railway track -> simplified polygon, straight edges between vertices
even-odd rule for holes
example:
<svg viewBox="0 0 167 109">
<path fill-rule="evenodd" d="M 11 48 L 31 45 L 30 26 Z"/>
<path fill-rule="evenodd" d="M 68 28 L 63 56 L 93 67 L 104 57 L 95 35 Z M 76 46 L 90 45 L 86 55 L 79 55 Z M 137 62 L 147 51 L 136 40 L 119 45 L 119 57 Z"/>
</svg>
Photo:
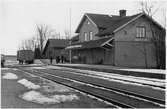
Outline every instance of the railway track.
<svg viewBox="0 0 167 109">
<path fill-rule="evenodd" d="M 93 77 L 100 78 L 102 77 L 107 79 L 110 80 L 111 79 L 121 81 L 125 81 L 126 82 L 133 83 L 131 82 L 143 85 L 149 86 L 153 87 L 151 86 L 158 88 L 165 89 L 165 86 L 162 86 L 154 84 L 150 84 L 142 82 L 134 81 L 126 79 L 119 79 L 121 78 L 112 77 L 108 77 L 101 75 L 92 74 L 79 71 L 73 70 L 64 69 L 62 70 L 68 72 L 66 73 L 71 73 L 81 75 L 89 75 Z M 135 79 L 147 81 L 154 82 L 158 82 L 165 85 L 165 83 L 161 81 L 151 80 L 150 80 L 143 78 L 137 79 L 139 78 L 132 78 Z M 61 71 L 60 69 L 52 69 L 54 70 Z M 99 77 L 100 75 L 101 77 Z M 123 76 L 121 77 L 123 78 Z"/>
<path fill-rule="evenodd" d="M 166 101 L 159 100 L 155 98 L 151 98 L 144 96 L 140 95 L 140 96 L 135 94 L 131 92 L 124 91 L 117 89 L 108 88 L 104 86 L 102 86 L 95 84 L 82 81 L 65 77 L 55 75 L 44 72 L 43 72 L 36 70 L 29 70 L 21 68 L 17 68 L 23 72 L 27 72 L 27 73 L 42 77 L 43 78 L 59 83 L 75 89 L 88 94 L 91 95 L 92 95 L 105 101 L 110 102 L 110 103 L 122 108 L 164 108 L 165 102 Z"/>
<path fill-rule="evenodd" d="M 48 70 L 44 69 L 46 70 L 38 70 L 40 71 L 44 71 L 42 72 L 49 73 L 55 75 L 61 76 L 61 77 L 73 79 L 78 81 L 87 83 L 90 84 L 88 83 L 98 86 L 103 87 L 117 91 L 118 90 L 126 93 L 127 92 L 129 93 L 130 91 L 130 95 L 139 96 L 141 98 L 146 98 L 147 96 L 147 99 L 154 101 L 154 99 L 158 101 L 159 101 L 159 103 L 165 104 L 165 91 L 154 89 L 147 87 L 132 85 L 123 84 L 118 82 L 113 81 L 111 82 L 107 80 L 96 78 L 97 79 L 87 76 L 80 75 L 76 74 L 73 74 L 67 73 L 63 71 L 59 72 L 61 71 L 58 72 L 54 70 Z M 151 94 L 150 92 L 151 90 Z"/>
</svg>

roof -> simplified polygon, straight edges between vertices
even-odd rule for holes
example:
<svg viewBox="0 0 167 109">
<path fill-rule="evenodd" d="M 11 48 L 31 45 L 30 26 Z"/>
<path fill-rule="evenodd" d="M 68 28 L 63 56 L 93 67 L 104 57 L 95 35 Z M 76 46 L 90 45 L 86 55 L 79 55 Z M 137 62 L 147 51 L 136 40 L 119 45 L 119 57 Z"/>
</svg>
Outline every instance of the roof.
<svg viewBox="0 0 167 109">
<path fill-rule="evenodd" d="M 68 44 L 69 40 L 65 39 L 48 39 L 44 48 L 43 54 L 45 52 L 48 46 L 51 47 L 61 48 L 65 48 Z"/>
<path fill-rule="evenodd" d="M 86 13 L 83 17 L 78 27 L 77 28 L 76 33 L 79 33 L 79 31 L 81 27 L 81 26 L 86 18 L 86 17 L 91 21 L 92 21 L 93 24 L 100 30 L 100 29 L 105 30 L 109 28 L 115 29 L 131 20 L 141 14 L 141 13 L 135 15 L 129 16 L 121 17 L 117 15 L 110 15 L 104 14 L 100 14 Z"/>
<path fill-rule="evenodd" d="M 79 31 L 85 19 L 87 18 L 99 29 L 99 33 L 95 34 L 98 36 L 109 35 L 113 33 L 114 33 L 122 28 L 131 22 L 135 21 L 138 18 L 144 15 L 149 19 L 153 21 L 153 23 L 157 25 L 158 27 L 162 28 L 161 25 L 160 25 L 155 21 L 153 20 L 155 19 L 152 19 L 147 15 L 144 13 L 140 13 L 130 16 L 121 17 L 116 15 L 110 15 L 102 14 L 98 14 L 86 13 L 83 17 L 78 27 L 77 28 L 76 33 L 79 33 Z"/>
<path fill-rule="evenodd" d="M 68 49 L 88 49 L 102 47 L 104 43 L 108 41 L 108 40 L 112 38 L 113 37 L 106 37 L 108 38 L 104 38 L 97 40 L 93 40 L 89 41 L 81 42 L 74 43 L 70 45 L 67 47 L 65 48 Z"/>
<path fill-rule="evenodd" d="M 111 33 L 115 32 L 115 30 L 127 23 L 138 17 L 138 16 L 143 14 L 140 14 L 142 13 L 131 16 L 123 17 L 121 19 L 117 20 L 114 22 L 112 22 L 112 25 L 108 28 L 103 31 L 99 32 L 97 35 L 99 36 L 113 34 Z"/>
<path fill-rule="evenodd" d="M 78 41 L 79 39 L 79 35 L 75 35 L 77 36 L 73 36 L 71 39 L 71 41 Z"/>
</svg>

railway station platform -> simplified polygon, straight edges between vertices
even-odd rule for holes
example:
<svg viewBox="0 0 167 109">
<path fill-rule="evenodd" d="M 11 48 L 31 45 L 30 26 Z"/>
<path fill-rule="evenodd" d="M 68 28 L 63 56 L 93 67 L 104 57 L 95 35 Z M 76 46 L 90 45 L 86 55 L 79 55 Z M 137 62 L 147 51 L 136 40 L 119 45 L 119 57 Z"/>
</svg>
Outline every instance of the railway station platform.
<svg viewBox="0 0 167 109">
<path fill-rule="evenodd" d="M 89 70 L 104 72 L 119 74 L 132 76 L 143 77 L 150 78 L 161 79 L 165 79 L 166 71 L 167 70 L 153 69 L 136 69 L 132 68 L 120 67 L 105 65 L 98 65 L 82 64 L 75 64 L 63 63 L 63 64 L 61 63 L 57 64 L 53 61 L 52 65 L 63 67 L 76 68 L 76 69 Z M 43 62 L 45 64 L 50 64 L 50 61 L 45 59 L 42 59 L 41 62 Z"/>
</svg>

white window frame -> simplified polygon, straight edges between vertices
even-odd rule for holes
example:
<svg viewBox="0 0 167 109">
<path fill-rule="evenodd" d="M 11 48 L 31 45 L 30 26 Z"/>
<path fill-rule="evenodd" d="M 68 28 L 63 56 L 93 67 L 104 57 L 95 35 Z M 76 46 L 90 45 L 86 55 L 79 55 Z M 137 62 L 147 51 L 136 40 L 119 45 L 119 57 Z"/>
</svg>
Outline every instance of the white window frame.
<svg viewBox="0 0 167 109">
<path fill-rule="evenodd" d="M 84 34 L 84 41 L 88 41 L 88 35 L 85 31 Z"/>
<path fill-rule="evenodd" d="M 143 26 L 137 26 L 136 29 L 136 37 L 139 38 L 145 38 L 146 36 L 146 28 Z"/>
<path fill-rule="evenodd" d="M 93 32 L 91 31 L 89 32 L 90 38 L 90 40 L 93 40 Z"/>
</svg>

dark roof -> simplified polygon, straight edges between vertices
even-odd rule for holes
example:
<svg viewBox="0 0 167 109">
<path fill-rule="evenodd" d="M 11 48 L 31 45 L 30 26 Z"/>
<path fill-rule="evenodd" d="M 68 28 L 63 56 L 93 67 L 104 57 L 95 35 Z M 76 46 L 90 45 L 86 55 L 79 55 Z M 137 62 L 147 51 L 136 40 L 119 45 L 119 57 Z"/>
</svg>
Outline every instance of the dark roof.
<svg viewBox="0 0 167 109">
<path fill-rule="evenodd" d="M 115 22 L 120 19 L 122 18 L 120 17 L 115 15 L 111 15 L 99 14 L 95 14 L 87 13 L 87 16 L 96 24 L 98 28 L 104 28 L 105 29 L 109 27 Z"/>
<path fill-rule="evenodd" d="M 94 40 L 81 42 L 74 43 L 68 46 L 68 47 L 77 45 L 81 45 L 81 47 L 77 47 L 77 49 L 86 49 L 90 48 L 88 49 L 92 48 L 96 48 L 101 47 L 101 45 L 113 37 L 106 37 L 108 38 L 103 38 L 98 40 Z M 67 47 L 66 49 L 68 49 Z M 75 49 L 76 49 L 76 48 L 75 47 Z"/>
<path fill-rule="evenodd" d="M 51 47 L 61 48 L 65 48 L 69 43 L 69 40 L 65 39 L 48 39 L 46 45 L 45 45 L 43 53 L 45 52 L 48 46 Z"/>
<path fill-rule="evenodd" d="M 79 39 L 79 35 L 75 35 L 77 36 L 73 36 L 71 39 L 71 41 L 78 41 Z"/>
<path fill-rule="evenodd" d="M 131 16 L 122 17 L 122 18 L 117 20 L 113 22 L 112 21 L 112 25 L 110 22 L 111 26 L 103 31 L 100 32 L 96 35 L 100 36 L 103 35 L 108 35 L 114 32 L 114 30 L 115 30 L 123 25 L 127 23 L 141 14 L 142 13 Z"/>
<path fill-rule="evenodd" d="M 68 44 L 68 40 L 66 39 L 48 39 L 48 41 L 50 45 L 50 47 L 66 47 Z"/>
<path fill-rule="evenodd" d="M 87 13 L 83 16 L 83 17 L 80 24 L 79 25 L 76 31 L 76 33 L 78 33 L 82 24 L 86 17 L 87 17 L 92 20 L 95 25 L 96 25 L 99 30 L 99 33 L 96 35 L 100 35 L 98 36 L 106 34 L 111 33 L 116 29 L 123 25 L 124 24 L 128 22 L 136 17 L 142 13 L 140 13 L 135 15 L 122 17 L 115 15 L 98 14 Z"/>
</svg>

